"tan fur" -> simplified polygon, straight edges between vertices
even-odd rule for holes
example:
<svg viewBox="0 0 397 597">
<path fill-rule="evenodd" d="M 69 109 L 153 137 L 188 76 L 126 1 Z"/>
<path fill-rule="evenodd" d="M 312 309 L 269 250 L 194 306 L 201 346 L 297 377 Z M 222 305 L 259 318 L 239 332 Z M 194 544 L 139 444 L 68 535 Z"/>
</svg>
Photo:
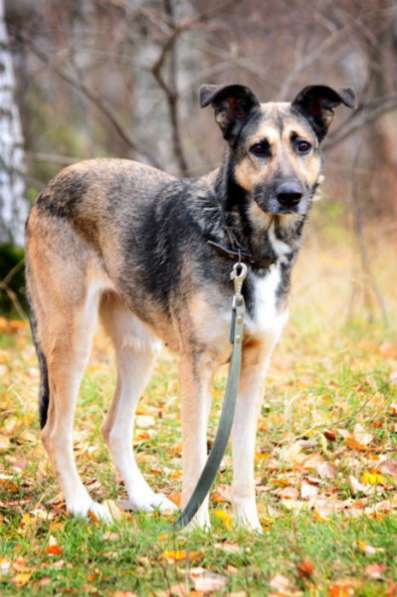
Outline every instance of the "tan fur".
<svg viewBox="0 0 397 597">
<path fill-rule="evenodd" d="M 302 182 L 312 186 L 319 176 L 321 168 L 321 160 L 318 154 L 313 152 L 303 160 L 294 153 L 290 142 L 291 134 L 296 133 L 302 140 L 306 140 L 316 146 L 317 142 L 314 134 L 297 119 L 288 115 L 287 108 L 288 104 L 270 103 L 272 104 L 262 104 L 261 108 L 263 116 L 263 120 L 253 135 L 248 138 L 246 144 L 247 150 L 256 143 L 267 140 L 271 148 L 272 157 L 264 163 L 248 152 L 235 169 L 235 176 L 238 183 L 251 194 L 257 185 L 265 185 L 278 171 L 282 174 L 287 174 L 295 175 Z M 283 126 L 281 132 L 277 122 L 281 117 Z"/>
</svg>

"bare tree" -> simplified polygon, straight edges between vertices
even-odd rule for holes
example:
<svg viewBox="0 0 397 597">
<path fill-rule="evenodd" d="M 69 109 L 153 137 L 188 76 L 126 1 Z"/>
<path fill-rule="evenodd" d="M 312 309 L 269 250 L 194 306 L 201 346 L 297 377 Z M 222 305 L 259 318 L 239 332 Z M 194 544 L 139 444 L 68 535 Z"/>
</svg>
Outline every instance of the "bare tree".
<svg viewBox="0 0 397 597">
<path fill-rule="evenodd" d="M 12 59 L 9 49 L 7 31 L 5 21 L 4 0 L 0 0 L 0 243 L 9 242 L 22 246 L 24 240 L 24 224 L 27 216 L 28 206 L 25 196 L 23 139 L 19 112 L 15 98 L 15 80 Z"/>
</svg>

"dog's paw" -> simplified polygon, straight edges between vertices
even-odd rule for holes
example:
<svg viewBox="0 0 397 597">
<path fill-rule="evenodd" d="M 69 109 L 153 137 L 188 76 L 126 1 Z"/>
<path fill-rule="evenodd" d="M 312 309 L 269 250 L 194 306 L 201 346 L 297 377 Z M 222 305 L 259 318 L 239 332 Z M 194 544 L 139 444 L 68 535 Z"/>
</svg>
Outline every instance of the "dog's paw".
<svg viewBox="0 0 397 597">
<path fill-rule="evenodd" d="M 211 526 L 208 509 L 200 509 L 193 518 L 185 528 L 188 533 L 195 530 L 202 530 L 206 532 L 210 532 Z"/>
<path fill-rule="evenodd" d="M 107 507 L 98 503 L 93 500 L 88 496 L 85 496 L 77 500 L 75 500 L 67 505 L 67 512 L 73 516 L 84 518 L 89 518 L 90 513 L 95 518 L 108 523 L 112 522 L 112 515 Z"/>
<path fill-rule="evenodd" d="M 161 513 L 179 510 L 177 506 L 162 493 L 149 492 L 144 494 L 131 496 L 130 497 L 126 504 L 126 509 L 130 509 L 134 511 L 140 511 L 149 512 L 160 511 Z"/>
<path fill-rule="evenodd" d="M 234 522 L 236 526 L 242 527 L 248 530 L 253 531 L 259 533 L 264 533 L 259 520 L 257 513 L 256 505 L 249 502 L 243 502 L 234 506 Z"/>
</svg>

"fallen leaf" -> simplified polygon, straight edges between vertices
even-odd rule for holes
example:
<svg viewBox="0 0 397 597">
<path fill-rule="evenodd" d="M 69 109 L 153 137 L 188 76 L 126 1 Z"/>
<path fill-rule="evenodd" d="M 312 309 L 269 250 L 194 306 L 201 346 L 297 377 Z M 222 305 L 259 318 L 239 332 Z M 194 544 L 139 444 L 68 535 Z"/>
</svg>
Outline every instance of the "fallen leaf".
<svg viewBox="0 0 397 597">
<path fill-rule="evenodd" d="M 121 520 L 123 515 L 122 512 L 114 500 L 113 500 L 108 499 L 103 502 L 103 506 L 106 508 L 107 512 L 113 521 L 117 521 Z"/>
<path fill-rule="evenodd" d="M 376 548 L 368 544 L 361 540 L 357 540 L 357 545 L 358 549 L 366 555 L 371 556 L 379 552 L 383 551 L 383 549 L 381 548 Z"/>
<path fill-rule="evenodd" d="M 193 551 L 189 552 L 184 550 L 169 550 L 163 552 L 162 557 L 167 560 L 173 562 L 178 561 L 182 561 L 186 560 L 191 562 L 198 561 L 203 558 L 204 554 L 198 551 Z"/>
<path fill-rule="evenodd" d="M 153 416 L 149 415 L 137 415 L 135 419 L 136 425 L 137 427 L 145 429 L 152 427 L 155 423 L 155 420 Z"/>
<path fill-rule="evenodd" d="M 179 509 L 181 506 L 181 494 L 178 494 L 174 493 L 176 494 L 171 494 L 167 496 L 170 501 L 172 501 Z"/>
<path fill-rule="evenodd" d="M 0 575 L 5 575 L 9 574 L 11 567 L 11 563 L 7 560 L 4 559 L 0 560 Z"/>
<path fill-rule="evenodd" d="M 290 580 L 286 577 L 280 574 L 278 574 L 271 579 L 269 584 L 271 588 L 282 593 L 283 592 L 287 592 L 291 590 L 291 585 Z"/>
<path fill-rule="evenodd" d="M 378 473 L 373 473 L 366 471 L 362 474 L 361 479 L 361 483 L 369 485 L 385 485 L 386 481 L 385 477 L 382 475 Z"/>
<path fill-rule="evenodd" d="M 28 584 L 30 580 L 32 573 L 30 572 L 20 572 L 15 575 L 13 579 L 13 583 L 18 587 L 22 587 Z"/>
<path fill-rule="evenodd" d="M 357 480 L 354 476 L 350 475 L 349 478 L 349 484 L 352 495 L 355 496 L 360 493 L 366 494 L 368 493 L 370 489 L 369 487 L 364 485 Z"/>
<path fill-rule="evenodd" d="M 227 553 L 234 554 L 240 554 L 241 551 L 239 546 L 234 544 L 226 543 L 218 543 L 214 544 L 215 548 L 219 549 Z"/>
<path fill-rule="evenodd" d="M 345 440 L 345 444 L 349 449 L 359 451 L 366 451 L 368 447 L 364 444 L 360 443 L 352 436 L 348 436 Z"/>
<path fill-rule="evenodd" d="M 383 564 L 371 564 L 366 567 L 365 572 L 366 575 L 369 579 L 374 580 L 380 580 L 383 578 L 383 574 L 387 567 Z"/>
<path fill-rule="evenodd" d="M 354 439 L 360 444 L 362 444 L 366 446 L 372 442 L 373 438 L 373 434 L 369 433 L 361 424 L 357 423 L 354 427 L 353 434 Z"/>
<path fill-rule="evenodd" d="M 56 538 L 54 536 L 50 536 L 49 539 L 48 545 L 45 549 L 45 552 L 50 555 L 54 555 L 57 556 L 62 555 L 64 551 L 62 547 L 58 545 Z"/>
<path fill-rule="evenodd" d="M 311 499 L 317 496 L 318 492 L 318 487 L 315 486 L 303 481 L 301 485 L 301 498 L 304 499 Z"/>
<path fill-rule="evenodd" d="M 298 573 L 301 578 L 305 578 L 308 579 L 312 577 L 314 573 L 314 567 L 313 563 L 309 560 L 305 559 L 297 565 L 297 567 Z"/>
<path fill-rule="evenodd" d="M 214 515 L 217 520 L 221 521 L 224 526 L 227 530 L 231 530 L 233 525 L 233 522 L 232 517 L 228 512 L 219 509 L 214 511 Z"/>
<path fill-rule="evenodd" d="M 352 585 L 350 584 L 333 584 L 335 585 L 330 585 L 328 589 L 328 597 L 352 597 L 354 594 L 354 590 Z"/>
<path fill-rule="evenodd" d="M 325 430 L 324 432 L 324 436 L 330 441 L 336 441 L 336 437 L 337 437 L 336 431 L 332 430 Z"/>
<path fill-rule="evenodd" d="M 223 590 L 226 586 L 228 581 L 227 577 L 220 575 L 202 568 L 192 568 L 190 571 L 190 576 L 194 586 L 194 590 L 200 592 L 204 594 L 208 594 L 217 591 Z"/>
<path fill-rule="evenodd" d="M 297 499 L 299 494 L 297 489 L 293 487 L 286 487 L 279 491 L 278 494 L 281 498 L 286 499 L 296 500 Z"/>
</svg>

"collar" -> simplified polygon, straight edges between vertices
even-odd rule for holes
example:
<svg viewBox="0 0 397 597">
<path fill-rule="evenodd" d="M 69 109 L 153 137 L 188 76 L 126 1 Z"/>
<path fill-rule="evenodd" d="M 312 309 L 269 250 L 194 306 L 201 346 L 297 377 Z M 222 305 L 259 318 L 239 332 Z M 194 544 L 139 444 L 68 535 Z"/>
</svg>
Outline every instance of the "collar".
<svg viewBox="0 0 397 597">
<path fill-rule="evenodd" d="M 259 274 L 263 274 L 277 261 L 277 257 L 274 255 L 270 256 L 270 255 L 265 256 L 260 259 L 256 259 L 249 251 L 240 247 L 236 250 L 226 247 L 219 243 L 209 240 L 206 242 L 217 251 L 218 254 L 230 260 L 237 261 L 243 261 L 248 265 L 250 265 L 255 272 Z"/>
</svg>

